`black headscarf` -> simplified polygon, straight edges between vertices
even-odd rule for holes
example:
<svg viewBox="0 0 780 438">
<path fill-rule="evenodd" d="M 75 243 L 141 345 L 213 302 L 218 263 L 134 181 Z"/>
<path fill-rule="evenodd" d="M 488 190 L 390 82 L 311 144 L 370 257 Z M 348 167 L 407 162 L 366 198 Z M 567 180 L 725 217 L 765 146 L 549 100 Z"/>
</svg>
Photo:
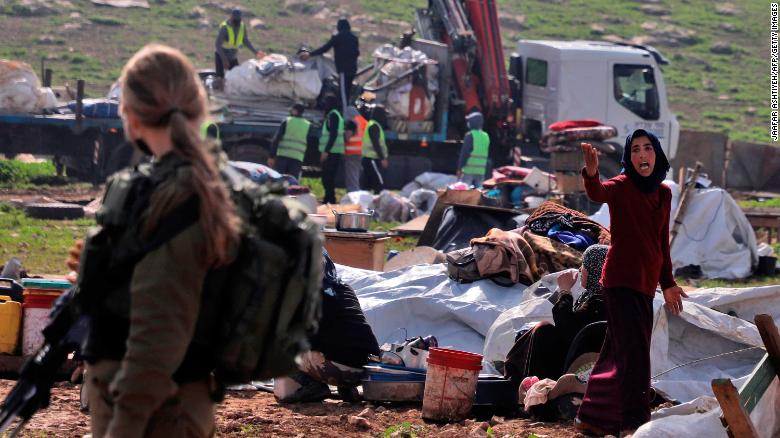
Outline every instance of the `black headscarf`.
<svg viewBox="0 0 780 438">
<path fill-rule="evenodd" d="M 337 32 L 340 33 L 347 33 L 351 31 L 351 27 L 349 22 L 347 18 L 341 17 L 337 22 Z"/>
<path fill-rule="evenodd" d="M 668 161 L 657 137 L 653 134 L 643 129 L 637 129 L 630 135 L 626 139 L 621 163 L 623 167 L 623 171 L 642 193 L 651 193 L 655 191 L 666 177 L 670 165 Z M 631 143 L 635 139 L 643 136 L 649 138 L 654 149 L 656 157 L 655 164 L 652 174 L 646 177 L 641 176 L 633 166 L 631 162 Z"/>
</svg>

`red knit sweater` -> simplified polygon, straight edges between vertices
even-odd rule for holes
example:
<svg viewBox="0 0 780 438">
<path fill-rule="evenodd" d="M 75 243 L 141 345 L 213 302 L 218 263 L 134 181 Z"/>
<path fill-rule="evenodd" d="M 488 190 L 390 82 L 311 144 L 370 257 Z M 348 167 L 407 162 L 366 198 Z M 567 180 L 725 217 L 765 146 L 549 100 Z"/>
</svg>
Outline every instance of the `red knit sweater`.
<svg viewBox="0 0 780 438">
<path fill-rule="evenodd" d="M 588 177 L 584 168 L 582 174 L 588 196 L 591 200 L 608 204 L 610 213 L 610 223 L 611 241 L 601 279 L 602 286 L 606 288 L 621 287 L 629 288 L 653 297 L 658 283 L 665 289 L 676 285 L 672 272 L 669 243 L 669 219 L 671 204 L 671 189 L 662 183 L 655 193 L 647 194 L 640 192 L 634 183 L 624 173 L 601 183 L 598 173 L 595 177 Z"/>
</svg>

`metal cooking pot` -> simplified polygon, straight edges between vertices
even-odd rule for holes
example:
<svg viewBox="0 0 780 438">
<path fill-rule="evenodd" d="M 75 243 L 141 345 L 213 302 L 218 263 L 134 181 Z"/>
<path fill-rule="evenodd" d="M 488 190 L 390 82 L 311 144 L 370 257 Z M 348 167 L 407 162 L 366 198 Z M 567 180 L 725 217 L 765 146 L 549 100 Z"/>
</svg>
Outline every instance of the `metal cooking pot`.
<svg viewBox="0 0 780 438">
<path fill-rule="evenodd" d="M 335 217 L 335 226 L 338 231 L 344 231 L 363 232 L 368 231 L 374 212 L 373 210 L 370 210 L 366 213 L 351 212 L 345 213 L 338 213 L 337 211 L 333 210 Z"/>
</svg>

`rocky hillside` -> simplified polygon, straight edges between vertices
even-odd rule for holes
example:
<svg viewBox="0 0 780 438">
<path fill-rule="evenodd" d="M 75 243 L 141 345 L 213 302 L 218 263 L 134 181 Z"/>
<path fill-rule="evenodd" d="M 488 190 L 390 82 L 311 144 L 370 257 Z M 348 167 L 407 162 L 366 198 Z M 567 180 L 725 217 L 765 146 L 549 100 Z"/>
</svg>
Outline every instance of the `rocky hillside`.
<svg viewBox="0 0 780 438">
<path fill-rule="evenodd" d="M 360 33 L 364 63 L 370 62 L 370 54 L 376 46 L 393 41 L 412 24 L 414 8 L 427 6 L 426 0 L 341 0 L 238 0 L 201 2 L 189 0 L 6 0 L 0 3 L 0 57 L 24 60 L 39 69 L 42 58 L 55 72 L 54 83 L 74 82 L 77 78 L 87 79 L 89 95 L 102 95 L 116 78 L 124 61 L 145 42 L 158 41 L 180 47 L 201 67 L 211 67 L 216 27 L 227 15 L 231 6 L 238 5 L 245 9 L 252 42 L 267 51 L 289 53 L 302 44 L 313 46 L 325 42 L 339 15 L 347 15 Z M 606 0 L 500 0 L 499 5 L 505 47 L 508 54 L 519 39 L 598 39 L 652 44 L 673 62 L 664 71 L 672 105 L 684 127 L 728 132 L 731 138 L 768 142 L 769 100 L 769 3 L 757 0 L 730 3 L 699 0 L 610 1 Z M 123 8 L 97 5 L 112 2 L 150 6 Z"/>
</svg>

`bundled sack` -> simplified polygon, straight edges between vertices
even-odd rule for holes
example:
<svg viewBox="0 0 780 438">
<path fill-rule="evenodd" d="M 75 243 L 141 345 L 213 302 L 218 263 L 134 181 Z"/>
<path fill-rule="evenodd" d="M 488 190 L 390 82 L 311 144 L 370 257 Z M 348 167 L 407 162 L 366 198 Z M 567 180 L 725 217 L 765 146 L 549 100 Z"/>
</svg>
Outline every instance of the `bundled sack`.
<svg viewBox="0 0 780 438">
<path fill-rule="evenodd" d="M 384 189 L 373 201 L 373 206 L 377 216 L 378 220 L 386 222 L 407 222 L 416 216 L 416 212 L 415 205 L 407 199 L 392 192 Z"/>
<path fill-rule="evenodd" d="M 376 83 L 371 85 L 382 90 L 377 92 L 377 101 L 387 107 L 389 118 L 406 120 L 409 116 L 412 99 L 413 79 L 415 75 L 422 78 L 425 85 L 423 101 L 420 110 L 422 120 L 428 121 L 432 120 L 435 103 L 435 97 L 438 93 L 438 63 L 422 52 L 408 47 L 401 49 L 386 43 L 374 51 L 374 67 L 379 73 Z"/>
<path fill-rule="evenodd" d="M 251 59 L 244 62 L 227 72 L 225 77 L 226 85 L 225 91 L 229 95 L 244 97 L 250 96 L 279 98 L 293 100 L 313 101 L 319 96 L 324 78 L 330 73 L 318 56 L 305 62 L 288 58 L 280 54 L 266 55 L 262 60 Z"/>
<path fill-rule="evenodd" d="M 21 62 L 0 59 L 0 110 L 12 112 L 31 113 L 36 113 L 47 107 L 49 97 L 46 93 L 42 93 L 39 80 L 32 68 L 28 64 Z"/>
<path fill-rule="evenodd" d="M 559 229 L 579 232 L 589 234 L 598 244 L 610 245 L 611 236 L 609 230 L 580 212 L 550 201 L 546 201 L 539 206 L 526 220 L 526 224 L 532 232 L 542 236 L 548 236 L 551 229 L 557 225 Z"/>
</svg>

